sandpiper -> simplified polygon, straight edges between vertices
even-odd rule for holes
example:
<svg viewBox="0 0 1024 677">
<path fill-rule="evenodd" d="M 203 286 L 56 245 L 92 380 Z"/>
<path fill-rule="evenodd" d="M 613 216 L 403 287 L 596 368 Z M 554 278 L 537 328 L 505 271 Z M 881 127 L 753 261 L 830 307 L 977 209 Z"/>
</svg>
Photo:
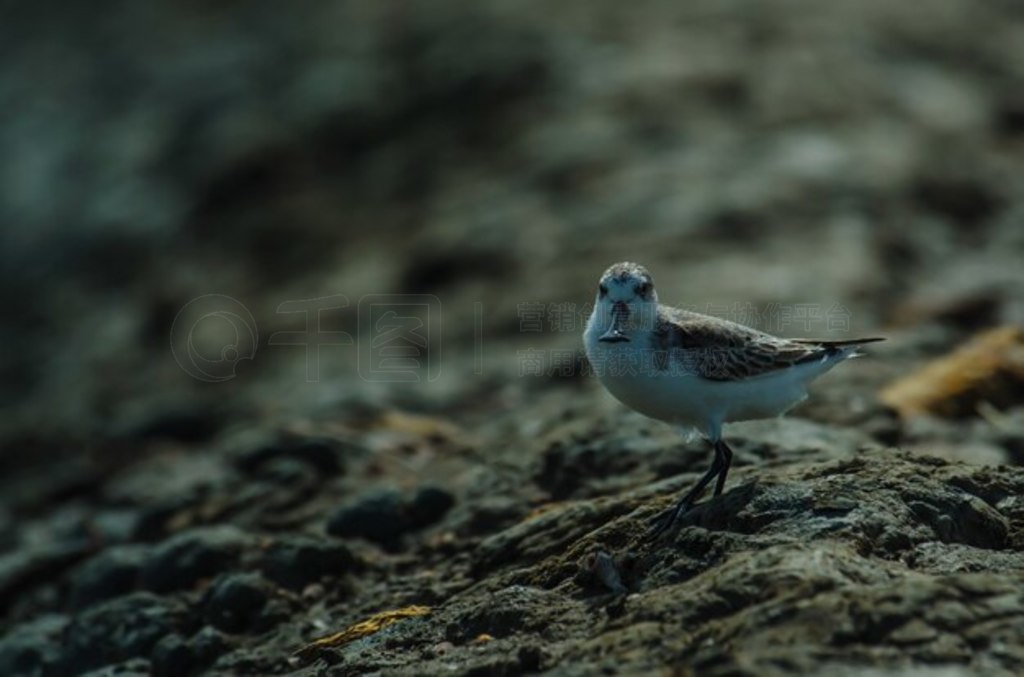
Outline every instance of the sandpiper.
<svg viewBox="0 0 1024 677">
<path fill-rule="evenodd" d="M 841 361 L 857 355 L 856 346 L 884 339 L 873 338 L 833 341 L 779 338 L 735 322 L 659 304 L 651 275 L 639 264 L 625 262 L 612 265 L 601 277 L 593 310 L 584 333 L 585 352 L 601 382 L 616 399 L 642 414 L 700 433 L 713 447 L 715 456 L 710 468 L 675 506 L 656 517 L 651 535 L 656 538 L 670 528 L 682 514 L 690 509 L 711 481 L 717 477 L 713 496 L 722 494 L 733 453 L 721 437 L 724 423 L 780 416 L 807 397 L 806 385 Z"/>
</svg>

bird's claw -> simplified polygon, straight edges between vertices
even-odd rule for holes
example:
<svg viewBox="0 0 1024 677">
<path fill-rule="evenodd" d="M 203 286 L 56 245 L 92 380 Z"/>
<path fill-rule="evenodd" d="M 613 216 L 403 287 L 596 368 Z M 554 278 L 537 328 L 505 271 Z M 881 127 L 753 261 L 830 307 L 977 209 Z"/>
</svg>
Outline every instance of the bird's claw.
<svg viewBox="0 0 1024 677">
<path fill-rule="evenodd" d="M 685 506 L 681 505 L 673 505 L 673 506 L 657 514 L 649 520 L 649 528 L 645 538 L 649 543 L 657 540 L 672 528 L 677 522 L 679 517 L 685 510 Z"/>
</svg>

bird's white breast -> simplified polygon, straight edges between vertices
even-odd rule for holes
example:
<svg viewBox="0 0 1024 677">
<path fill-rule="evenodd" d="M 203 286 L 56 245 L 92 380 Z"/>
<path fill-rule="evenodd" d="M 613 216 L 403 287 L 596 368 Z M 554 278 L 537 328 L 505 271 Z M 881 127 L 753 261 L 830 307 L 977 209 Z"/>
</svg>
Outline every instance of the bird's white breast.
<svg viewBox="0 0 1024 677">
<path fill-rule="evenodd" d="M 775 417 L 782 414 L 806 397 L 806 383 L 832 366 L 833 361 L 802 364 L 763 376 L 734 381 L 714 381 L 676 369 L 657 369 L 646 346 L 650 342 L 634 340 L 618 343 L 603 343 L 596 340 L 600 333 L 596 327 L 588 326 L 584 339 L 587 355 L 603 385 L 616 399 L 646 416 L 671 423 L 693 426 L 705 434 L 716 433 L 723 422 Z"/>
</svg>

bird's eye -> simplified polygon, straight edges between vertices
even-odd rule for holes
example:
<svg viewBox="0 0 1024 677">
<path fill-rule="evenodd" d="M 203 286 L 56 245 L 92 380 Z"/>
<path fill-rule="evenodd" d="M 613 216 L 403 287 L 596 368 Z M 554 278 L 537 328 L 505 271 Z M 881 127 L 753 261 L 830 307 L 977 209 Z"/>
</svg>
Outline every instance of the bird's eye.
<svg viewBox="0 0 1024 677">
<path fill-rule="evenodd" d="M 650 283 L 641 283 L 636 289 L 637 294 L 641 296 L 646 296 L 650 290 L 651 286 Z"/>
<path fill-rule="evenodd" d="M 599 286 L 599 293 L 601 297 L 603 297 L 607 295 L 608 291 L 607 285 L 601 284 Z"/>
</svg>

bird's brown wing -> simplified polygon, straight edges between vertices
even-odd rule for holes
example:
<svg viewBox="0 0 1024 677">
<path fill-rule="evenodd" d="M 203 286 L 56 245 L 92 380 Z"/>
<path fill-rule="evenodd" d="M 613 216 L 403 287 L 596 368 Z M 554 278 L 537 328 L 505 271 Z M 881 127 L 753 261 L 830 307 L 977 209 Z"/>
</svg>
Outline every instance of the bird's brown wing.
<svg viewBox="0 0 1024 677">
<path fill-rule="evenodd" d="M 655 351 L 664 357 L 654 362 L 667 368 L 671 366 L 680 367 L 705 379 L 717 381 L 736 381 L 764 375 L 800 364 L 826 359 L 837 354 L 849 346 L 881 339 L 861 339 L 849 341 L 820 341 L 805 339 L 782 339 L 739 324 L 700 314 L 664 307 L 659 312 L 654 334 Z"/>
</svg>

